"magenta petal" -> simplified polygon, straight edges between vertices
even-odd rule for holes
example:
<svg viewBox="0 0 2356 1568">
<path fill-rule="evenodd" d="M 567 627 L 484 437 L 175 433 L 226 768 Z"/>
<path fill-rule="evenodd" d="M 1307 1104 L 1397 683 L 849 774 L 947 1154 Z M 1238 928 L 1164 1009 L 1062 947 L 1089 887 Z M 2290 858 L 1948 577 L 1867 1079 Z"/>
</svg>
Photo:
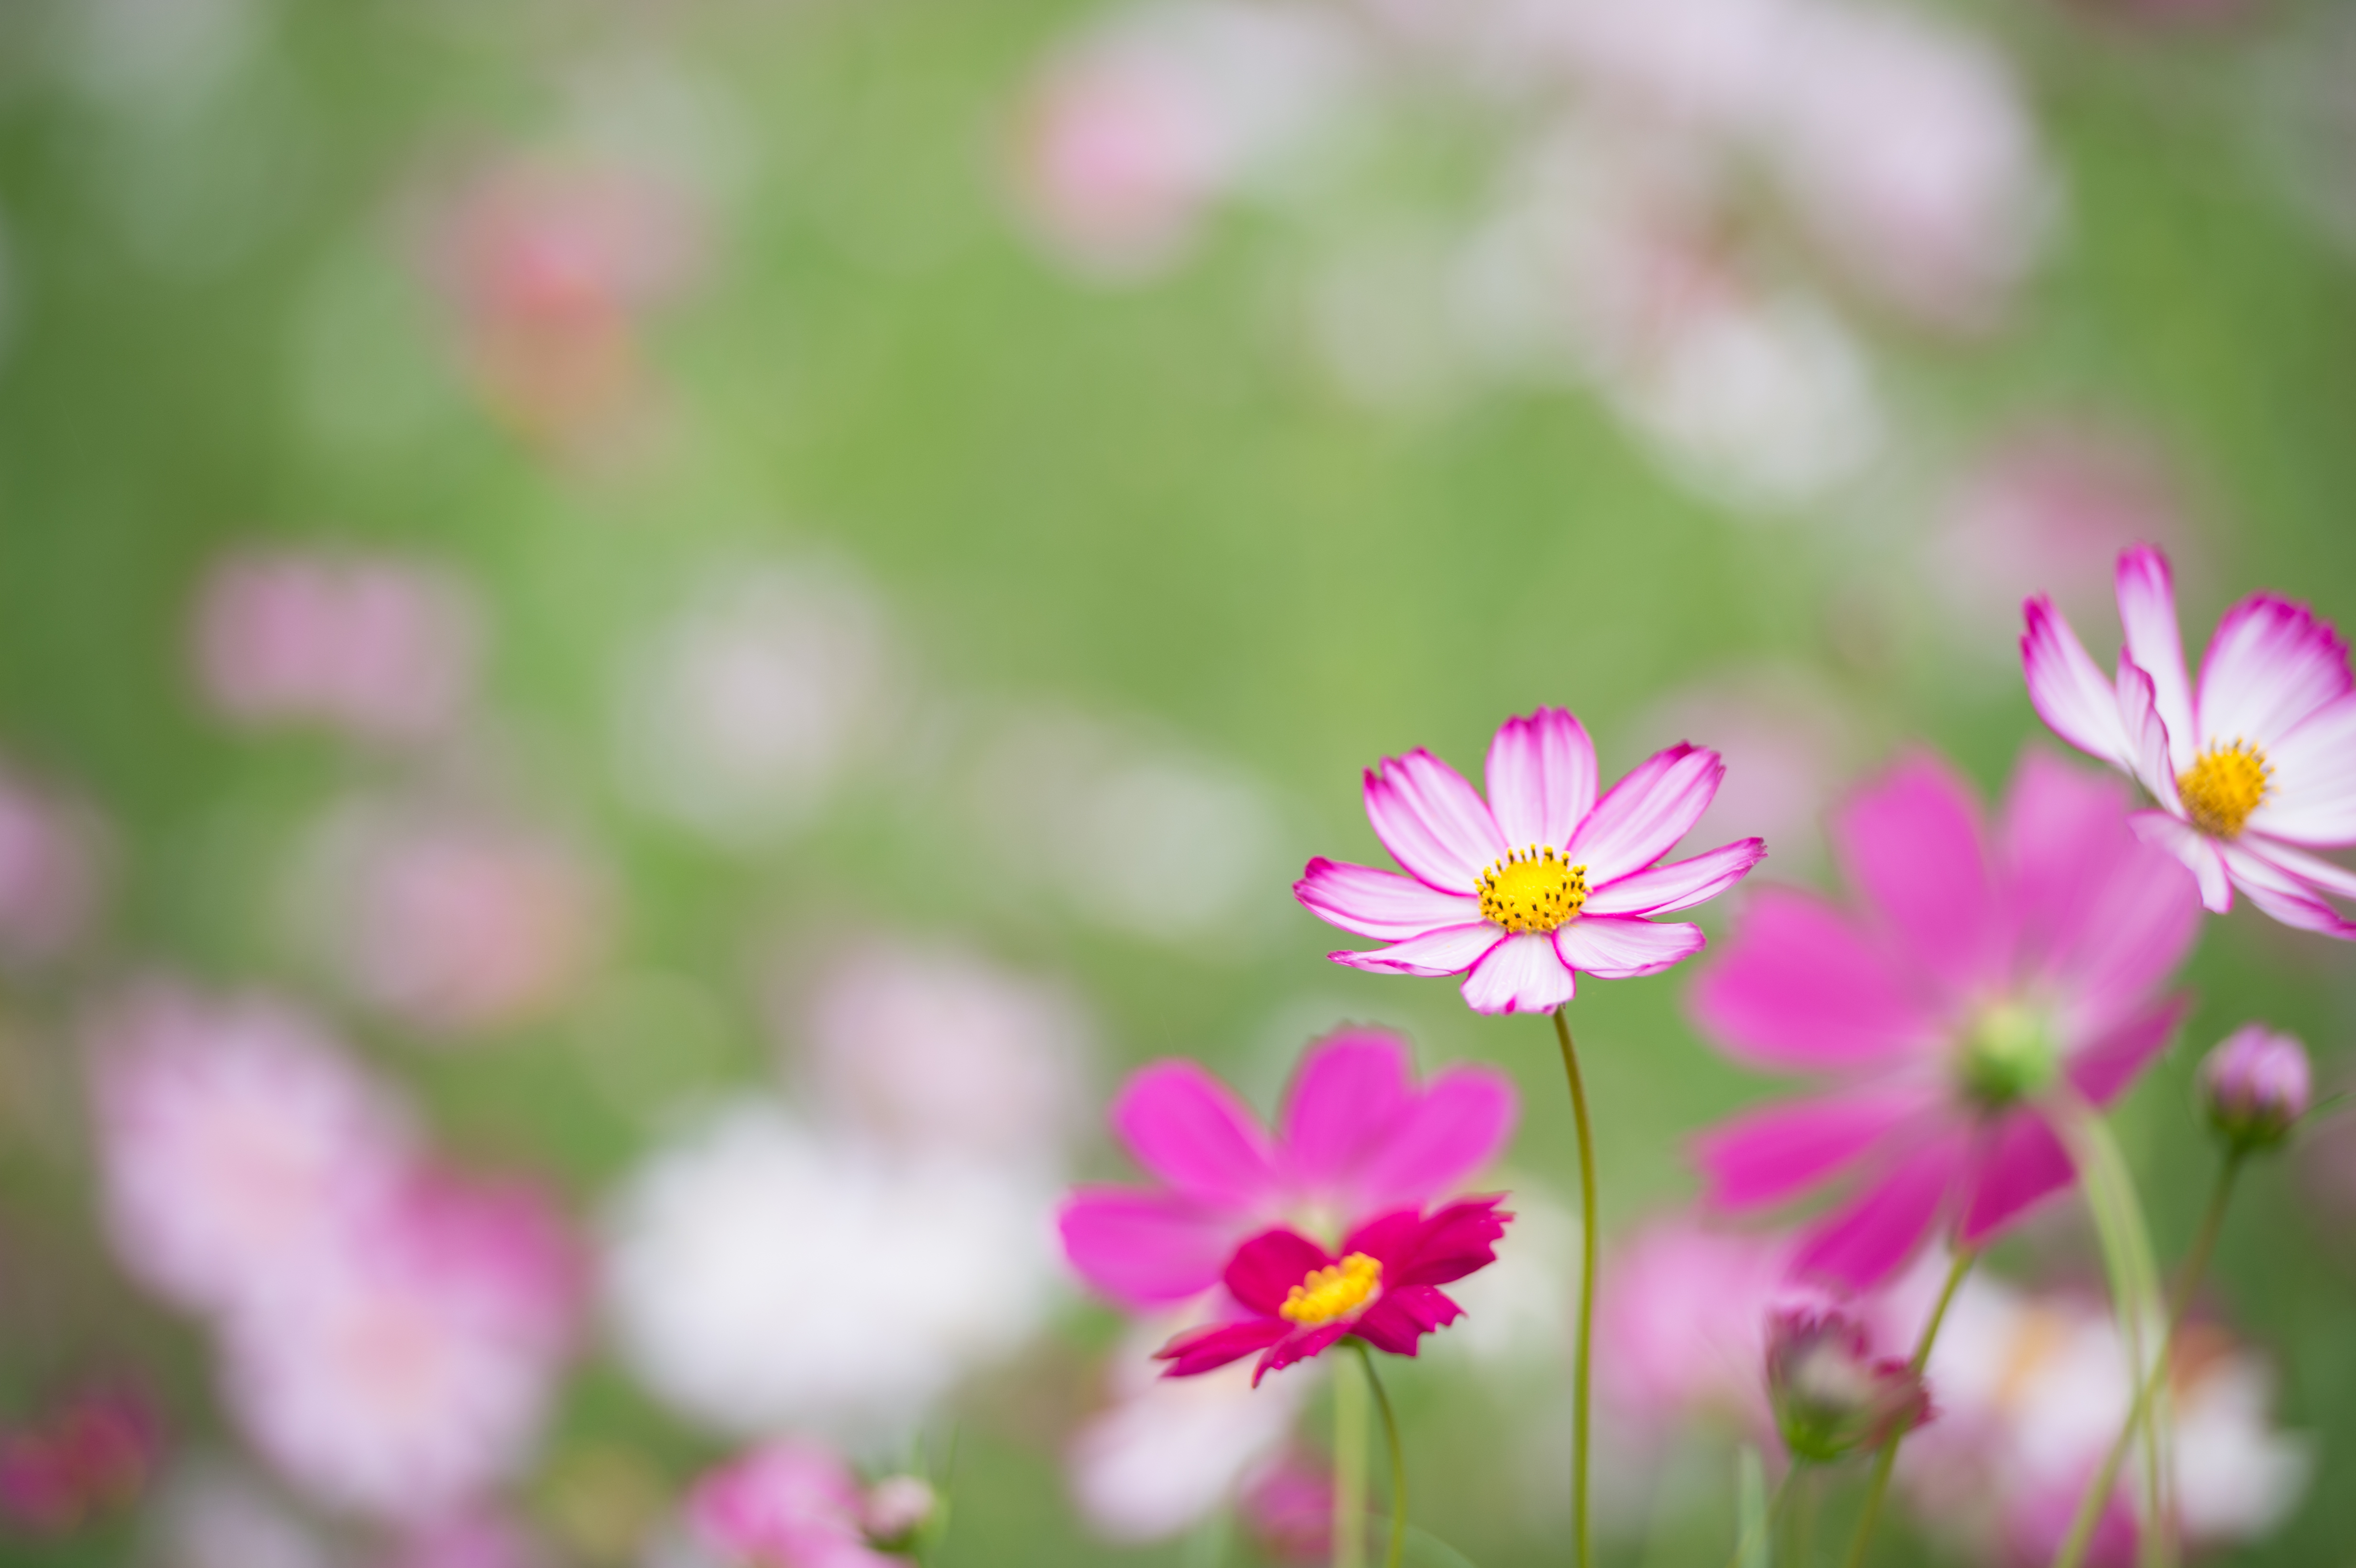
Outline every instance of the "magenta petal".
<svg viewBox="0 0 2356 1568">
<path fill-rule="evenodd" d="M 1451 892 L 1472 893 L 1478 873 L 1505 854 L 1507 847 L 1485 803 L 1454 770 L 1426 751 L 1419 749 L 1384 763 L 1379 778 L 1368 773 L 1365 803 L 1376 835 L 1408 870 L 1431 885 Z"/>
<path fill-rule="evenodd" d="M 1571 972 L 1558 960 L 1553 941 L 1545 934 L 1507 935 L 1477 962 L 1461 989 L 1466 1001 L 1479 1014 L 1546 1012 L 1570 1000 L 1575 991 Z"/>
<path fill-rule="evenodd" d="M 1701 972 L 1689 995 L 1697 1019 L 1738 1057 L 1764 1065 L 1816 1069 L 1860 1065 L 1938 1047 L 1944 1035 L 1939 1019 L 1911 995 L 1879 949 L 1864 940 L 1837 909 L 1813 894 L 1769 886 L 1754 892 L 1718 960 Z"/>
<path fill-rule="evenodd" d="M 2347 647 L 2330 624 L 2317 619 L 2306 606 L 2260 592 L 2237 603 L 2221 620 L 2202 662 L 2199 699 L 2200 743 L 2244 739 L 2271 752 L 2277 741 L 2328 704 L 2351 694 Z"/>
<path fill-rule="evenodd" d="M 1095 1289 L 1133 1307 L 1154 1307 L 1191 1297 L 1218 1283 L 1239 1228 L 1234 1216 L 1208 1210 L 1174 1194 L 1100 1188 L 1081 1189 L 1066 1201 L 1057 1220 L 1066 1254 L 1076 1272 Z"/>
<path fill-rule="evenodd" d="M 2356 844 L 2356 695 L 2325 705 L 2265 750 L 2274 773 L 2267 794 L 2247 821 L 2249 831 L 2319 848 Z"/>
<path fill-rule="evenodd" d="M 1742 1113 L 1700 1134 L 1693 1143 L 1694 1161 L 1708 1181 L 1710 1200 L 1729 1209 L 1748 1209 L 1777 1203 L 1824 1180 L 1854 1160 L 1928 1104 L 1924 1091 L 1878 1089 L 1785 1102 Z"/>
<path fill-rule="evenodd" d="M 1263 1354 L 1255 1370 L 1253 1382 L 1254 1388 L 1269 1373 L 1314 1357 L 1344 1338 L 1350 1330 L 1349 1324 L 1338 1322 L 1313 1328 L 1293 1332 L 1272 1346 Z"/>
<path fill-rule="evenodd" d="M 1685 837 L 1709 805 L 1726 771 L 1717 752 L 1680 743 L 1653 755 L 1616 784 L 1575 831 L 1566 852 L 1573 863 L 1586 866 L 1590 885 L 1601 887 L 1650 866 Z"/>
<path fill-rule="evenodd" d="M 1889 1277 L 1915 1250 L 1936 1220 L 1946 1197 L 1964 1168 L 1961 1140 L 1951 1135 L 1920 1145 L 1881 1172 L 1865 1196 L 1810 1231 L 1794 1261 L 1794 1272 L 1826 1277 L 1861 1294 Z"/>
<path fill-rule="evenodd" d="M 2013 1112 L 1980 1136 L 1987 1141 L 1975 1157 L 1974 1189 L 1962 1222 L 1961 1240 L 1966 1246 L 1976 1247 L 2019 1217 L 2034 1203 L 2069 1186 L 2075 1179 L 2074 1166 L 2056 1134 L 2040 1115 L 2026 1109 Z"/>
<path fill-rule="evenodd" d="M 1171 1362 L 1162 1375 L 1174 1378 L 1200 1375 L 1270 1347 L 1292 1332 L 1292 1325 L 1280 1318 L 1270 1317 L 1202 1328 L 1179 1336 L 1155 1353 L 1154 1359 Z"/>
<path fill-rule="evenodd" d="M 2175 858 L 2193 874 L 2203 906 L 2212 912 L 2227 913 L 2232 906 L 2232 886 L 2218 843 L 2180 819 L 2162 811 L 2144 810 L 2129 814 L 2129 826 L 2139 840 Z"/>
<path fill-rule="evenodd" d="M 1355 1029 L 1318 1041 L 1305 1053 L 1287 1091 L 1279 1122 L 1288 1175 L 1293 1187 L 1326 1190 L 1349 1182 L 1417 1096 L 1410 1083 L 1410 1059 L 1407 1043 L 1393 1035 L 1376 1029 Z"/>
<path fill-rule="evenodd" d="M 1591 916 L 1616 914 L 1654 914 L 1678 911 L 1704 902 L 1732 887 L 1766 855 L 1764 840 L 1754 837 L 1736 841 L 1692 858 L 1627 876 L 1596 889 L 1585 902 L 1584 912 Z"/>
<path fill-rule="evenodd" d="M 1255 1116 L 1223 1083 L 1195 1062 L 1170 1061 L 1151 1064 L 1132 1075 L 1112 1106 L 1110 1122 L 1141 1166 L 1175 1189 L 1207 1205 L 1245 1210 L 1259 1207 L 1275 1190 L 1277 1179 L 1268 1142 Z"/>
<path fill-rule="evenodd" d="M 1416 1353 L 1417 1343 L 1422 1330 L 1412 1316 L 1399 1307 L 1388 1292 L 1384 1298 L 1359 1317 L 1351 1327 L 1352 1332 L 1376 1349 L 1395 1355 L 1413 1357 Z"/>
<path fill-rule="evenodd" d="M 1509 1136 L 1518 1105 L 1509 1078 L 1492 1068 L 1458 1066 L 1437 1074 L 1419 1092 L 1408 1083 L 1408 1054 L 1404 1042 L 1378 1031 L 1363 1029 L 1319 1043 L 1305 1059 L 1287 1099 L 1282 1122 L 1288 1169 L 1295 1189 L 1339 1200 L 1352 1213 L 1420 1207 L 1486 1165 Z"/>
<path fill-rule="evenodd" d="M 1502 1210 L 1503 1196 L 1495 1195 L 1451 1203 L 1427 1217 L 1419 1218 L 1410 1211 L 1387 1216 L 1359 1228 L 1344 1244 L 1344 1252 L 1364 1252 L 1382 1261 L 1387 1288 L 1451 1283 L 1495 1261 L 1494 1246 L 1513 1216 Z"/>
<path fill-rule="evenodd" d="M 1707 941 L 1699 927 L 1687 923 L 1656 922 L 1635 916 L 1602 916 L 1576 918 L 1552 933 L 1556 954 L 1565 967 L 1584 971 L 1604 979 L 1632 978 L 1661 972 L 1703 950 Z"/>
<path fill-rule="evenodd" d="M 2119 1094 L 2172 1036 L 2190 1003 L 2179 996 L 2167 999 L 2133 1016 L 2072 1052 L 2065 1067 L 2067 1078 L 2084 1098 L 2097 1106 L 2106 1104 Z"/>
<path fill-rule="evenodd" d="M 1501 928 L 1485 921 L 1478 923 L 1447 927 L 1366 952 L 1336 952 L 1328 955 L 1334 961 L 1357 969 L 1426 976 L 1441 976 L 1463 972 L 1475 965 L 1505 938 Z"/>
<path fill-rule="evenodd" d="M 2125 635 L 2125 656 L 2151 679 L 2155 709 L 2171 741 L 2170 775 L 2190 767 L 2200 745 L 2190 682 L 2187 675 L 2169 565 L 2164 554 L 2150 546 L 2136 546 L 2122 552 L 2115 572 L 2116 598 Z"/>
<path fill-rule="evenodd" d="M 1509 718 L 1494 735 L 1486 759 L 1485 778 L 1490 806 L 1510 848 L 1521 849 L 1535 846 L 1564 847 L 1596 799 L 1598 774 L 1593 745 L 1580 721 L 1565 709 L 1543 708 L 1526 718 Z"/>
<path fill-rule="evenodd" d="M 1409 876 L 1321 859 L 1312 859 L 1292 891 L 1302 904 L 1329 923 L 1359 934 L 1388 941 L 1413 937 L 1437 928 L 1461 925 L 1482 920 L 1477 897 L 1443 892 Z"/>
<path fill-rule="evenodd" d="M 1246 1307 L 1263 1316 L 1276 1316 L 1292 1287 L 1302 1284 L 1310 1273 L 1335 1262 L 1319 1245 L 1290 1229 L 1278 1228 L 1251 1238 L 1237 1248 L 1223 1276 L 1230 1293 Z"/>
<path fill-rule="evenodd" d="M 1936 977 L 1952 995 L 1985 987 L 2004 959 L 2005 923 L 1984 852 L 1979 808 L 1968 787 L 1943 763 L 1924 752 L 1901 762 L 1850 799 L 1836 816 L 1832 830 L 1846 872 L 1893 931 L 1908 960 L 1919 972 Z"/>
<path fill-rule="evenodd" d="M 1419 1098 L 1407 1107 L 1358 1171 L 1355 1185 L 1361 1207 L 1374 1211 L 1396 1205 L 1419 1207 L 1457 1188 L 1489 1163 L 1509 1140 L 1517 1116 L 1518 1100 L 1510 1077 L 1494 1068 L 1459 1065 L 1432 1077 Z"/>
<path fill-rule="evenodd" d="M 2026 628 L 2020 643 L 2026 683 L 2036 711 L 2055 732 L 2078 749 L 2123 768 L 2130 766 L 2113 681 L 2104 677 L 2068 623 L 2041 594 L 2024 603 Z"/>
</svg>

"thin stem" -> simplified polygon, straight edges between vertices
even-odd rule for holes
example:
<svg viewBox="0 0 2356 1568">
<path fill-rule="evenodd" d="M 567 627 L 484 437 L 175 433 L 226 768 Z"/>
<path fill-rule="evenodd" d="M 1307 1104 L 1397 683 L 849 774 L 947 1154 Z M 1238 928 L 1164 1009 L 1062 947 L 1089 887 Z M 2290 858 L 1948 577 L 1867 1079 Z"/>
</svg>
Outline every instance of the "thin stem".
<svg viewBox="0 0 2356 1568">
<path fill-rule="evenodd" d="M 1790 1495 L 1804 1463 L 1795 1457 L 1767 1502 L 1762 1513 L 1739 1538 L 1734 1554 L 1729 1561 L 1728 1568 L 1741 1568 L 1750 1559 L 1756 1545 L 1773 1537 Z"/>
<path fill-rule="evenodd" d="M 1388 1449 L 1391 1476 L 1390 1521 L 1386 1568 L 1400 1568 L 1405 1547 L 1408 1510 L 1407 1474 L 1400 1435 L 1392 1407 L 1365 1342 L 1354 1337 L 1345 1341 L 1356 1350 L 1381 1418 Z"/>
<path fill-rule="evenodd" d="M 1878 1452 L 1869 1488 L 1846 1561 L 1847 1568 L 1862 1568 L 1898 1452 L 1908 1428 L 1901 1426 L 1890 1434 Z M 1960 1247 L 1909 1364 L 1912 1371 L 1919 1376 L 1926 1368 L 1944 1317 L 1963 1280 L 1977 1256 L 1975 1250 Z"/>
<path fill-rule="evenodd" d="M 1572 1520 L 1577 1568 L 1589 1568 L 1592 1556 L 1589 1511 L 1590 1429 L 1591 1334 L 1598 1250 L 1597 1196 L 1592 1133 L 1582 1079 L 1565 1008 L 1558 1007 L 1553 1015 L 1576 1123 L 1580 1176 L 1581 1218 L 1581 1265 L 1573 1368 L 1573 1434 Z"/>
<path fill-rule="evenodd" d="M 2054 1568 L 2079 1568 L 2111 1497 L 2128 1448 L 2166 1378 L 2175 1341 L 2197 1285 L 2211 1259 L 2243 1161 L 2243 1151 L 2229 1152 L 2220 1168 L 2209 1206 L 2190 1248 L 2169 1304 L 2157 1357 L 2138 1380 L 2128 1414 L 2088 1490 L 2083 1495 L 2063 1544 L 2054 1559 Z"/>
<path fill-rule="evenodd" d="M 1365 1568 L 1365 1543 L 1367 1402 L 1365 1382 L 1347 1375 L 1336 1375 L 1332 1381 L 1334 1418 L 1332 1568 Z"/>
</svg>

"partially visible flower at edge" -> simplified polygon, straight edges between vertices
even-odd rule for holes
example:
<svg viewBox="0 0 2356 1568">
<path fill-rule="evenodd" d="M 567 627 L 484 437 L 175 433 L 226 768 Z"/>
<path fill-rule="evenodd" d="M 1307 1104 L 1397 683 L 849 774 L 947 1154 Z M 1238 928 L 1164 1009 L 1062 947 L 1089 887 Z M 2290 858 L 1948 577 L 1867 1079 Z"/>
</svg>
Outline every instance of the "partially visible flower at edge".
<svg viewBox="0 0 2356 1568">
<path fill-rule="evenodd" d="M 897 1476 L 865 1488 L 845 1460 L 829 1446 L 804 1439 L 781 1439 L 751 1450 L 698 1480 L 686 1504 L 691 1530 L 701 1542 L 730 1563 L 750 1568 L 884 1568 L 905 1561 L 885 1552 L 918 1534 L 937 1505 L 929 1488 L 916 1477 Z"/>
</svg>

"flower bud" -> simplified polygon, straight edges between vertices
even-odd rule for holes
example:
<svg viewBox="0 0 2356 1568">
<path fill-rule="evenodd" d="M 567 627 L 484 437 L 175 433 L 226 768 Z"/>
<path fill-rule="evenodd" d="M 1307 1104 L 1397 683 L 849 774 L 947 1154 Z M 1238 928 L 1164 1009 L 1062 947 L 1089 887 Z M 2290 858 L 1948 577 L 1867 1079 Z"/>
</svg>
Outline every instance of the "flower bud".
<svg viewBox="0 0 2356 1568">
<path fill-rule="evenodd" d="M 2236 1152 L 2245 1153 L 2279 1144 L 2309 1106 L 2312 1077 L 2305 1048 L 2296 1040 L 2253 1023 L 2243 1028 L 2213 1049 L 2202 1061 L 2198 1078 L 2211 1128 Z"/>
<path fill-rule="evenodd" d="M 883 1478 L 867 1491 L 862 1512 L 863 1533 L 873 1544 L 885 1551 L 904 1551 L 913 1545 L 935 1520 L 939 1499 L 932 1486 L 919 1477 L 904 1474 Z"/>
<path fill-rule="evenodd" d="M 1828 1464 L 1929 1420 L 1933 1413 L 1923 1378 L 1904 1361 L 1873 1356 L 1867 1330 L 1839 1311 L 1789 1309 L 1776 1313 L 1770 1322 L 1766 1364 L 1770 1402 L 1782 1437 L 1795 1460 Z"/>
</svg>

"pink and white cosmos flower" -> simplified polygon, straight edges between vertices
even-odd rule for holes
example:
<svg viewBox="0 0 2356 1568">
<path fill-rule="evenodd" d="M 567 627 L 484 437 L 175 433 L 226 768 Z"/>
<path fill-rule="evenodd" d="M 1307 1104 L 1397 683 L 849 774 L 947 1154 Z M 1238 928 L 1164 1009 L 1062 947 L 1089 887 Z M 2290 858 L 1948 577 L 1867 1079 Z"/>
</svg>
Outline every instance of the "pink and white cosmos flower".
<svg viewBox="0 0 2356 1568">
<path fill-rule="evenodd" d="M 1600 797 L 1592 741 L 1568 709 L 1543 709 L 1501 726 L 1486 755 L 1487 802 L 1451 768 L 1421 748 L 1366 771 L 1364 799 L 1376 835 L 1409 875 L 1313 859 L 1293 891 L 1305 906 L 1329 923 L 1390 945 L 1330 956 L 1355 968 L 1432 976 L 1468 974 L 1462 993 L 1478 1013 L 1547 1011 L 1571 1000 L 1579 970 L 1604 979 L 1654 975 L 1700 951 L 1706 941 L 1698 926 L 1648 918 L 1697 905 L 1733 886 L 1766 853 L 1762 839 L 1746 838 L 1667 866 L 1655 864 L 1688 833 L 1713 799 L 1725 769 L 1717 752 L 1682 743 L 1655 753 Z"/>
<path fill-rule="evenodd" d="M 2308 851 L 2356 844 L 2356 688 L 2343 639 L 2306 607 L 2269 593 L 2254 593 L 2227 611 L 2205 653 L 2197 687 L 2188 677 L 2169 560 L 2159 549 L 2139 545 L 2120 554 L 2115 593 L 2126 638 L 2114 678 L 2105 679 L 2061 613 L 2042 594 L 2026 601 L 2022 656 L 2029 694 L 2040 716 L 2066 741 L 2136 778 L 2158 805 L 2134 817 L 2137 834 L 2181 859 L 2195 874 L 2207 909 L 2224 913 L 2237 887 L 2261 910 L 2286 925 L 2356 940 L 2356 928 L 2325 897 L 2356 898 L 2356 874 Z"/>
</svg>

